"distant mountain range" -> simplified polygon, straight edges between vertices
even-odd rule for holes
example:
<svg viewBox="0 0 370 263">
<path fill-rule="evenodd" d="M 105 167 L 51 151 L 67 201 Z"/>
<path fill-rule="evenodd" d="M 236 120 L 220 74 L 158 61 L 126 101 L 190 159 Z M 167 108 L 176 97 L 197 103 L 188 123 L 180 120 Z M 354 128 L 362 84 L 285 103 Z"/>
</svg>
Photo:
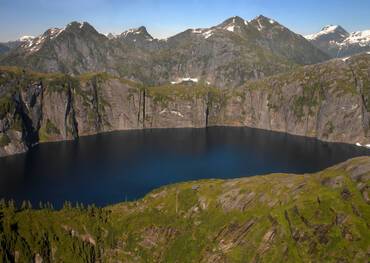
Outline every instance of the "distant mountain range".
<svg viewBox="0 0 370 263">
<path fill-rule="evenodd" d="M 206 39 L 216 36 L 222 37 L 222 31 L 226 31 L 235 33 L 240 36 L 247 37 L 249 41 L 253 39 L 261 45 L 265 42 L 264 48 L 271 48 L 271 43 L 275 41 L 276 35 L 282 35 L 283 30 L 280 33 L 276 31 L 277 27 L 274 28 L 275 32 L 269 36 L 265 33 L 265 37 L 270 37 L 269 45 L 266 41 L 260 41 L 259 36 L 251 28 L 257 29 L 259 32 L 266 31 L 272 28 L 267 23 L 280 25 L 282 29 L 289 30 L 273 20 L 263 16 L 260 16 L 250 21 L 245 20 L 239 17 L 233 17 L 216 26 L 210 28 L 190 29 L 176 35 L 167 39 L 155 39 L 149 34 L 144 26 L 137 28 L 133 28 L 116 35 L 109 33 L 105 37 L 116 44 L 112 44 L 112 48 L 117 51 L 117 41 L 125 45 L 138 49 L 151 50 L 162 50 L 172 48 L 177 44 L 177 46 L 181 45 L 178 40 L 184 37 L 189 41 L 193 41 L 197 45 L 201 36 Z M 370 51 L 370 30 L 358 31 L 350 33 L 339 25 L 329 25 L 322 28 L 321 32 L 305 36 L 306 39 L 323 52 L 333 58 L 350 56 L 361 52 Z M 85 23 L 72 22 L 63 29 L 53 28 L 48 30 L 42 35 L 37 37 L 29 36 L 24 36 L 17 40 L 3 43 L 0 43 L 0 56 L 13 58 L 9 53 L 23 54 L 30 55 L 41 48 L 47 41 L 57 36 L 52 36 L 58 32 L 62 32 L 70 28 L 72 24 L 89 25 Z M 306 60 L 300 61 L 293 61 L 299 64 L 311 64 L 306 55 Z M 39 69 L 47 71 L 52 71 L 55 69 L 50 66 L 43 66 Z M 71 68 L 67 66 L 69 73 L 75 70 L 80 73 L 85 71 L 82 69 Z M 290 59 L 292 55 L 297 59 L 303 57 L 291 54 Z M 17 52 L 12 50 L 22 46 Z M 274 53 L 279 53 L 277 49 L 273 49 Z M 61 60 L 55 64 L 64 64 Z M 131 64 L 128 68 L 137 67 Z M 133 54 L 135 58 L 141 54 Z M 280 45 L 281 43 L 274 43 L 274 45 Z M 47 34 L 51 34 L 50 39 Z M 286 44 L 290 42 L 288 38 Z M 285 49 L 285 54 L 289 51 Z M 313 58 L 316 63 L 317 58 Z M 7 59 L 2 59 L 7 63 Z M 99 34 L 94 28 L 95 33 Z M 121 57 L 124 61 L 125 56 Z M 198 38 L 194 36 L 198 34 Z M 171 43 L 168 44 L 169 39 Z M 63 65 L 58 66 L 63 67 Z"/>
<path fill-rule="evenodd" d="M 354 54 L 363 52 L 370 51 L 370 30 L 360 31 L 349 33 L 343 28 L 338 25 L 330 25 L 324 27 L 320 32 L 311 35 L 307 35 L 306 38 L 313 44 L 329 55 L 334 58 L 339 57 L 343 57 L 350 56 Z"/>
<path fill-rule="evenodd" d="M 209 28 L 190 29 L 164 40 L 155 39 L 147 31 L 145 27 L 129 30 L 117 35 L 110 34 L 106 36 L 98 32 L 88 23 L 72 22 L 62 29 L 54 28 L 37 37 L 26 39 L 6 53 L 0 60 L 0 64 L 20 66 L 44 72 L 62 72 L 74 75 L 94 71 L 104 71 L 114 75 L 138 81 L 148 85 L 154 85 L 172 82 L 187 78 L 195 79 L 216 85 L 220 87 L 233 87 L 238 86 L 251 79 L 259 79 L 263 77 L 286 71 L 300 65 L 312 64 L 331 59 L 328 55 L 313 45 L 302 36 L 291 31 L 276 21 L 263 16 L 259 16 L 249 21 L 245 20 L 240 17 L 233 17 L 216 26 Z"/>
</svg>

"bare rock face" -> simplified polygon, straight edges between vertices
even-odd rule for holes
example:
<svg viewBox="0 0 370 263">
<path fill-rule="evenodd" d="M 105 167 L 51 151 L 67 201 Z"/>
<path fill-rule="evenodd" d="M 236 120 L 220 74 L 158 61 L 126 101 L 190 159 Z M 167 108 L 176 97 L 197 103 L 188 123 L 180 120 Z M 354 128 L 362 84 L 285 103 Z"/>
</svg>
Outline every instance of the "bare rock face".
<svg viewBox="0 0 370 263">
<path fill-rule="evenodd" d="M 322 65 L 304 67 L 300 70 L 255 82 L 248 82 L 244 87 L 232 90 L 224 107 L 219 107 L 220 111 L 215 114 L 213 124 L 245 126 L 277 131 L 306 136 L 314 137 L 328 141 L 337 141 L 355 143 L 368 144 L 369 128 L 369 111 L 367 89 L 369 73 L 367 63 L 369 56 L 355 58 L 347 64 L 340 60 L 335 60 Z M 360 64 L 362 69 L 357 68 Z"/>
<path fill-rule="evenodd" d="M 370 103 L 369 91 L 370 67 L 370 55 L 365 54 L 346 60 L 333 60 L 323 64 L 302 67 L 290 72 L 256 81 L 248 81 L 242 87 L 227 89 L 215 88 L 205 83 L 195 85 L 187 83 L 171 84 L 148 88 L 139 83 L 111 76 L 105 73 L 84 74 L 76 77 L 60 74 L 43 74 L 23 71 L 15 68 L 2 68 L 0 72 L 0 152 L 1 156 L 23 152 L 33 145 L 40 142 L 76 139 L 80 136 L 95 134 L 108 131 L 149 128 L 203 127 L 212 126 L 245 126 L 317 138 L 325 141 L 342 142 L 365 145 L 369 145 Z"/>
<path fill-rule="evenodd" d="M 130 89 L 134 89 L 130 85 L 120 82 L 120 80 L 114 79 L 106 81 L 102 81 L 98 76 L 86 82 L 82 82 L 79 89 L 79 94 L 75 94 L 73 105 L 75 112 L 76 121 L 78 125 L 78 130 L 80 135 L 87 135 L 105 131 L 133 129 L 138 127 L 138 121 L 137 117 L 139 110 L 137 99 L 140 97 L 130 95 Z"/>
</svg>

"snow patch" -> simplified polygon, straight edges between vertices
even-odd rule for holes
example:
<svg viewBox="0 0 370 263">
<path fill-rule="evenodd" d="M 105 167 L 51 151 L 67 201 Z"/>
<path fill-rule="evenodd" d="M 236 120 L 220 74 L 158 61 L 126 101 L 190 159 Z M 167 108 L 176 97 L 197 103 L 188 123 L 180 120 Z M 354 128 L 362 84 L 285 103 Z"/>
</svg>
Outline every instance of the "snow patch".
<svg viewBox="0 0 370 263">
<path fill-rule="evenodd" d="M 51 28 L 50 35 L 50 39 L 53 39 L 60 35 L 65 29 L 63 28 L 64 29 L 54 28 L 52 30 Z"/>
<path fill-rule="evenodd" d="M 37 51 L 42 47 L 46 40 L 51 40 L 55 38 L 62 33 L 65 29 L 54 28 L 50 28 L 52 29 L 49 29 L 43 34 L 28 41 L 23 44 L 22 43 L 22 47 L 26 49 L 27 52 L 33 53 Z"/>
<path fill-rule="evenodd" d="M 367 30 L 363 31 L 359 31 L 351 33 L 343 42 L 341 45 L 352 44 L 358 44 L 362 47 L 364 47 L 368 45 L 370 45 L 370 30 Z"/>
<path fill-rule="evenodd" d="M 197 83 L 198 81 L 198 79 L 196 78 L 192 78 L 188 77 L 186 78 L 179 78 L 175 81 L 171 81 L 171 84 L 178 84 L 184 82 L 191 81 Z"/>
<path fill-rule="evenodd" d="M 235 26 L 236 25 L 232 25 L 227 27 L 226 26 L 226 30 L 232 32 L 234 32 Z"/>
<path fill-rule="evenodd" d="M 166 108 L 159 112 L 160 115 L 167 113 L 173 114 L 178 116 L 182 118 L 185 116 L 181 113 L 181 112 L 173 110 L 169 110 Z"/>
<path fill-rule="evenodd" d="M 203 29 L 200 28 L 196 29 L 192 29 L 192 33 L 196 34 L 200 34 L 206 39 L 212 36 L 214 31 L 213 29 Z"/>
<path fill-rule="evenodd" d="M 30 41 L 34 39 L 36 37 L 32 36 L 23 36 L 18 39 L 23 42 L 28 41 Z"/>
<path fill-rule="evenodd" d="M 199 34 L 200 34 L 204 31 L 201 29 L 192 29 L 192 33 Z"/>
<path fill-rule="evenodd" d="M 174 114 L 182 118 L 185 116 L 180 112 L 171 110 L 170 113 L 173 114 Z"/>
<path fill-rule="evenodd" d="M 257 19 L 258 25 L 257 30 L 258 28 L 258 31 L 264 30 L 262 29 L 264 28 L 259 19 Z"/>
<path fill-rule="evenodd" d="M 234 32 L 235 30 L 235 28 L 240 28 L 240 25 L 236 23 L 236 18 L 234 17 L 230 23 L 221 27 L 221 29 L 226 30 L 230 32 Z M 248 25 L 248 21 L 244 20 L 244 24 L 247 25 Z M 218 28 L 220 28 L 219 26 Z"/>
<path fill-rule="evenodd" d="M 205 39 L 207 39 L 213 35 L 213 30 L 211 29 L 212 30 L 208 30 L 202 33 L 202 35 L 203 35 Z"/>
<path fill-rule="evenodd" d="M 140 34 L 140 32 L 138 28 L 132 28 L 130 29 L 129 29 L 122 33 L 122 34 L 124 37 L 130 34 Z"/>
<path fill-rule="evenodd" d="M 363 146 L 358 142 L 354 145 L 359 146 Z"/>
</svg>

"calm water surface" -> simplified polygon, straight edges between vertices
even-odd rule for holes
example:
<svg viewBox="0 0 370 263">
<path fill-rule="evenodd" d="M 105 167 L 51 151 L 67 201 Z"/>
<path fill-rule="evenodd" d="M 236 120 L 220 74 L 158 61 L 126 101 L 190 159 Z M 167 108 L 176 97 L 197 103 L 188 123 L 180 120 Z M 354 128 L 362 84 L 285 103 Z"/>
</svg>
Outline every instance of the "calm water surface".
<svg viewBox="0 0 370 263">
<path fill-rule="evenodd" d="M 216 127 L 204 129 L 162 129 L 119 132 L 81 138 L 77 141 L 41 144 L 25 154 L 0 159 L 0 198 L 14 199 L 18 202 L 29 199 L 35 206 L 41 201 L 49 201 L 59 208 L 65 200 L 104 205 L 140 198 L 153 189 L 170 183 L 207 178 L 232 178 L 278 172 L 301 173 L 318 171 L 352 157 L 363 155 L 370 155 L 370 151 L 361 147 L 344 144 L 332 144 L 306 138 L 248 128 L 233 128 Z"/>
</svg>

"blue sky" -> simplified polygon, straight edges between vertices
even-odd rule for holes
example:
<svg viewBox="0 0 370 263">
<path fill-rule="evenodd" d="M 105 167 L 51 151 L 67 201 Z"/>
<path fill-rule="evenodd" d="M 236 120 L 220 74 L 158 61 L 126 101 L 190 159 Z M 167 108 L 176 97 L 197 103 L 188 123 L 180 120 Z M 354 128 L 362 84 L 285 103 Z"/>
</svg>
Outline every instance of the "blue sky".
<svg viewBox="0 0 370 263">
<path fill-rule="evenodd" d="M 23 35 L 37 35 L 44 32 L 49 27 L 63 27 L 71 21 L 87 21 L 95 27 L 99 32 L 106 33 L 110 32 L 119 33 L 129 28 L 145 25 L 152 36 L 161 38 L 170 36 L 189 28 L 213 26 L 232 16 L 238 15 L 248 20 L 261 14 L 274 19 L 296 32 L 304 35 L 315 32 L 325 25 L 330 24 L 340 24 L 349 31 L 370 29 L 370 0 L 313 0 L 309 1 L 289 0 L 219 0 L 188 0 L 184 1 L 168 0 L 0 0 L 0 41 L 4 41 L 16 39 Z"/>
</svg>

